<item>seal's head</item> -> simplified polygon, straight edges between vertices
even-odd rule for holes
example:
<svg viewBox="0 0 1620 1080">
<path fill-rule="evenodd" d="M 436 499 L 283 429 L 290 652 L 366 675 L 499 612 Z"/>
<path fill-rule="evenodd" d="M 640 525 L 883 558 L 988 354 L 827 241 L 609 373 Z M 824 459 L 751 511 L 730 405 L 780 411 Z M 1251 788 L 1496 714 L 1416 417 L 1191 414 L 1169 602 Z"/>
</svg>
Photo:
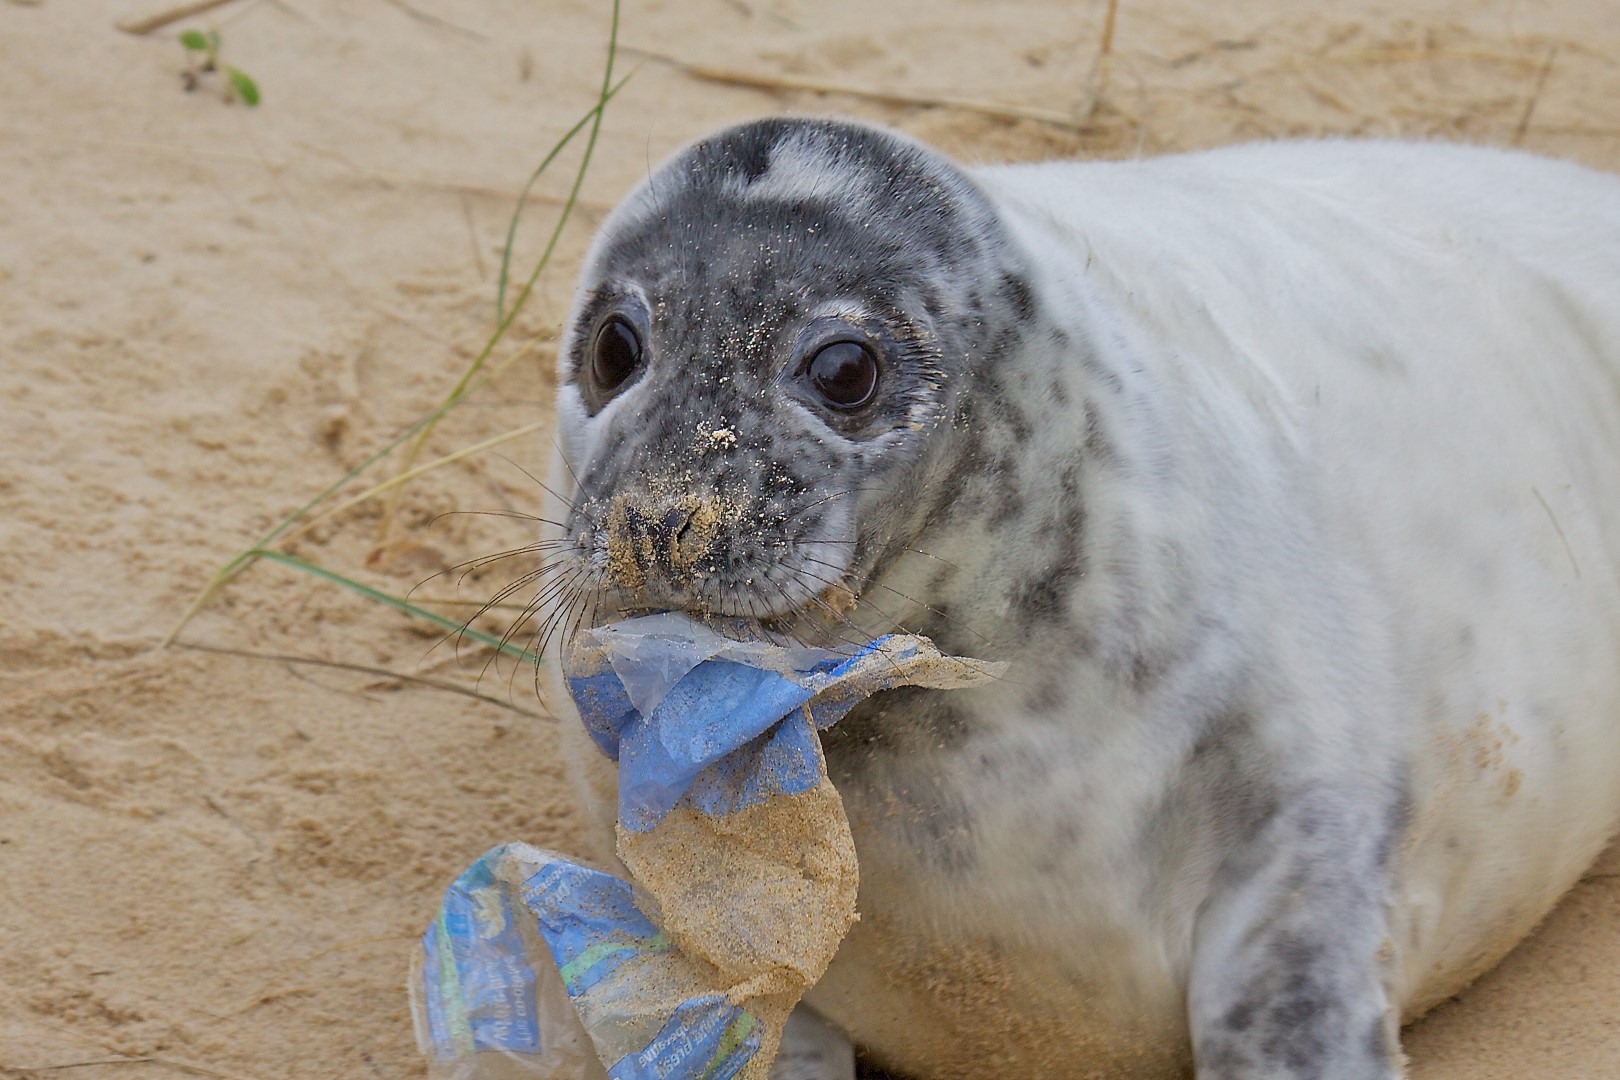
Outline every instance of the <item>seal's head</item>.
<svg viewBox="0 0 1620 1080">
<path fill-rule="evenodd" d="M 826 120 L 767 120 L 728 129 L 676 153 L 610 216 L 588 257 L 560 354 L 558 409 L 561 455 L 575 492 L 566 522 L 578 585 L 604 600 L 603 610 L 669 609 L 768 620 L 847 603 L 860 592 L 874 565 L 913 534 L 927 514 L 928 472 L 943 467 L 940 444 L 964 380 L 995 351 L 1002 307 L 1029 302 L 990 204 L 964 173 L 938 154 L 885 130 Z"/>
</svg>

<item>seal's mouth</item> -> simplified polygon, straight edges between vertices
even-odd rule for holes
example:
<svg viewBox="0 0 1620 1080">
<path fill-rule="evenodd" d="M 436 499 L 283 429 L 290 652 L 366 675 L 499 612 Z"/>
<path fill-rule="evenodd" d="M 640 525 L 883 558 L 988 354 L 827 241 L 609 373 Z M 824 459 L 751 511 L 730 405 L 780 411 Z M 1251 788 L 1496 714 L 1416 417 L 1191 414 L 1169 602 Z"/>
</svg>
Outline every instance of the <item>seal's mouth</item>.
<svg viewBox="0 0 1620 1080">
<path fill-rule="evenodd" d="M 704 623 L 752 626 L 761 637 L 828 647 L 848 639 L 851 631 L 850 617 L 859 604 L 859 587 L 841 576 L 828 586 L 816 581 L 817 589 L 790 594 L 782 586 L 772 590 L 746 589 L 691 590 L 684 588 L 664 588 L 656 578 L 642 578 L 633 588 L 621 584 L 602 586 L 591 599 L 590 614 L 579 623 L 579 629 L 587 629 L 626 619 L 674 611 Z M 714 603 L 715 597 L 723 597 L 726 602 Z M 756 585 L 766 575 L 755 575 Z M 777 603 L 768 603 L 773 594 Z"/>
</svg>

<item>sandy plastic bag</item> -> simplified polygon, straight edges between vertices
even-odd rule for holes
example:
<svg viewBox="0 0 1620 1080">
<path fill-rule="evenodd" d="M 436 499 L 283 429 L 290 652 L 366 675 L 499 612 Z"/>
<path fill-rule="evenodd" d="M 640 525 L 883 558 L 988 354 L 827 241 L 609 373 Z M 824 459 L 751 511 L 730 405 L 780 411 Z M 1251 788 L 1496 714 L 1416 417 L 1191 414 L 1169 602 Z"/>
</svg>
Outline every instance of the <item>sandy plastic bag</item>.
<svg viewBox="0 0 1620 1080">
<path fill-rule="evenodd" d="M 817 734 L 870 694 L 893 686 L 968 687 L 996 677 L 1002 665 L 943 656 L 924 638 L 891 634 L 856 650 L 827 650 L 746 640 L 741 624 L 721 633 L 676 613 L 639 618 L 584 632 L 570 644 L 563 670 L 585 726 L 600 750 L 619 761 L 619 851 L 633 883 L 526 845 L 508 844 L 485 855 L 448 889 L 440 916 L 425 935 L 417 988 L 418 1041 L 431 1056 L 433 1080 L 588 1080 L 605 1075 L 613 1080 L 764 1080 L 789 1011 L 822 974 L 854 920 L 858 877 L 853 842 L 841 801 L 828 779 Z"/>
<path fill-rule="evenodd" d="M 732 1078 L 759 1050 L 758 1020 L 710 988 L 711 972 L 687 963 L 637 905 L 628 882 L 547 851 L 514 842 L 489 851 L 449 887 L 438 918 L 428 928 L 413 978 L 413 1005 L 419 1045 L 430 1055 L 430 1075 L 437 1080 L 638 1080 L 655 1077 Z"/>
</svg>

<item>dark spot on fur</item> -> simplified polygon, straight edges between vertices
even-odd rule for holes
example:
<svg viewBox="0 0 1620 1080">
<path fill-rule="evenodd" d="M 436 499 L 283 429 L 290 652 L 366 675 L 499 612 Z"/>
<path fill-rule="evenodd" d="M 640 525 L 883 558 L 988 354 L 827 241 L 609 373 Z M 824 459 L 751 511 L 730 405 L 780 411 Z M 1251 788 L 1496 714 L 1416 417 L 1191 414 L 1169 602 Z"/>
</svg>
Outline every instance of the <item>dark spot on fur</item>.
<svg viewBox="0 0 1620 1080">
<path fill-rule="evenodd" d="M 1066 502 L 1077 503 L 1080 496 L 1079 468 L 1072 462 L 1065 465 L 1061 471 L 1059 478 L 1059 485 Z"/>
<path fill-rule="evenodd" d="M 1035 299 L 1028 280 L 1021 275 L 1006 271 L 1002 276 L 999 288 L 1000 295 L 1009 306 L 1019 322 L 1026 323 L 1035 317 Z"/>
<path fill-rule="evenodd" d="M 1145 694 L 1158 682 L 1175 667 L 1172 657 L 1163 652 L 1147 653 L 1138 653 L 1132 655 L 1129 666 L 1129 685 L 1136 694 Z"/>
<path fill-rule="evenodd" d="M 1126 388 L 1124 380 L 1119 372 L 1103 364 L 1094 350 L 1088 348 L 1079 351 L 1079 358 L 1083 366 L 1097 383 L 1116 395 L 1123 394 Z M 1117 346 L 1126 351 L 1123 355 L 1129 355 L 1129 346 L 1121 340 Z"/>
<path fill-rule="evenodd" d="M 1089 458 L 1099 466 L 1105 468 L 1117 468 L 1121 463 L 1121 459 L 1116 448 L 1104 432 L 1100 416 L 1093 402 L 1087 401 L 1083 404 L 1084 430 L 1084 448 Z"/>
<path fill-rule="evenodd" d="M 1232 1006 L 1224 1017 L 1223 1022 L 1228 1029 L 1239 1033 L 1247 1031 L 1252 1026 L 1257 1006 L 1254 1001 L 1245 1001 Z"/>
<path fill-rule="evenodd" d="M 1380 868 L 1386 868 L 1391 865 L 1404 840 L 1412 818 L 1414 797 L 1404 776 L 1391 799 L 1386 826 L 1378 848 L 1377 860 Z"/>
<path fill-rule="evenodd" d="M 1052 714 L 1063 710 L 1068 701 L 1063 681 L 1056 678 L 1043 679 L 1023 700 L 1024 708 L 1033 714 Z"/>
<path fill-rule="evenodd" d="M 1025 624 L 1035 626 L 1066 618 L 1065 607 L 1072 585 L 1078 575 L 1074 567 L 1056 567 L 1038 576 L 1026 579 L 1013 593 L 1013 604 Z"/>
</svg>

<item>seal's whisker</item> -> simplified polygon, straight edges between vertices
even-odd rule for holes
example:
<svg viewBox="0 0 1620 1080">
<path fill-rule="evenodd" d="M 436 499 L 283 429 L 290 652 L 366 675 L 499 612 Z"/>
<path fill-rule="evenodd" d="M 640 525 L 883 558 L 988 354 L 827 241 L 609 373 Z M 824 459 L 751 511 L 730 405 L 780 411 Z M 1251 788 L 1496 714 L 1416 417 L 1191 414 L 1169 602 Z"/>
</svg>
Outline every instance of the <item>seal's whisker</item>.
<svg viewBox="0 0 1620 1080">
<path fill-rule="evenodd" d="M 946 621 L 954 627 L 966 631 L 988 645 L 992 643 L 990 638 L 959 621 L 952 618 L 946 613 L 879 581 L 869 579 L 865 584 L 879 588 L 920 607 Z M 828 568 L 835 571 L 841 571 L 842 567 L 808 555 L 802 555 L 805 560 Z"/>
<path fill-rule="evenodd" d="M 921 549 L 902 545 L 900 550 L 932 559 L 961 572 L 962 567 L 951 561 Z M 817 539 L 816 543 L 833 545 L 832 544 L 851 546 L 857 545 L 861 541 L 857 540 Z"/>
<path fill-rule="evenodd" d="M 477 683 L 481 683 L 491 664 L 496 664 L 498 669 L 498 658 L 511 641 L 513 628 L 520 626 L 530 617 L 535 602 L 531 601 L 508 625 L 507 630 L 500 636 L 498 647 L 493 650 L 480 669 Z M 462 639 L 473 621 L 469 618 L 456 633 L 458 654 Z M 520 580 L 502 591 L 506 596 L 514 593 L 527 582 Z M 492 600 L 480 610 L 479 615 L 493 607 L 497 600 Z"/>
<path fill-rule="evenodd" d="M 830 588 L 845 588 L 842 581 L 822 576 L 802 567 L 789 567 L 790 572 L 819 582 Z M 868 599 L 863 599 L 864 605 L 869 608 L 884 620 L 888 626 L 906 633 L 910 632 L 904 623 L 897 619 Z"/>
<path fill-rule="evenodd" d="M 490 611 L 496 605 L 504 602 L 527 585 L 541 578 L 569 560 L 565 559 L 554 559 L 524 573 L 500 589 L 477 610 L 464 624 L 463 629 L 473 621 Z"/>
<path fill-rule="evenodd" d="M 573 589 L 573 594 L 562 611 L 562 617 L 554 624 L 539 648 L 538 656 L 547 650 L 551 636 L 561 632 L 562 641 L 571 641 L 580 629 L 580 622 L 585 616 L 586 606 L 595 611 L 595 604 L 601 594 L 601 579 L 607 570 L 598 570 L 592 575 L 586 577 L 588 585 Z"/>
<path fill-rule="evenodd" d="M 459 570 L 463 571 L 457 579 L 458 588 L 465 583 L 467 576 L 484 565 L 503 559 L 556 547 L 562 545 L 552 542 L 542 541 L 494 554 L 483 556 L 452 565 L 432 573 L 413 584 L 404 596 L 408 599 L 428 584 Z"/>
<path fill-rule="evenodd" d="M 579 613 L 565 639 L 570 639 L 579 632 L 579 628 L 594 619 L 600 595 L 599 585 L 601 576 L 599 571 L 588 592 L 584 589 L 577 589 L 569 602 L 570 609 L 578 602 Z M 544 698 L 541 682 L 541 665 L 536 663 L 534 675 L 534 686 L 537 697 Z M 534 648 L 534 654 L 537 659 L 543 657 L 547 642 L 537 637 Z"/>
<path fill-rule="evenodd" d="M 595 496 L 587 490 L 573 466 L 568 460 L 567 456 L 553 431 L 552 441 L 559 460 L 567 470 L 574 483 L 576 491 L 587 500 L 594 500 Z"/>
<path fill-rule="evenodd" d="M 499 640 L 503 647 L 515 639 L 519 631 L 549 602 L 548 595 L 556 583 L 551 584 L 541 589 L 525 607 L 518 617 L 511 621 Z M 517 669 L 515 664 L 512 674 L 509 678 L 509 694 Z M 484 670 L 480 675 L 480 680 L 489 668 L 487 661 Z"/>
<path fill-rule="evenodd" d="M 441 520 L 453 516 L 487 516 L 509 518 L 551 524 L 556 524 L 544 518 L 515 510 L 454 510 L 441 513 L 430 519 L 429 525 L 436 524 Z"/>
<path fill-rule="evenodd" d="M 497 562 L 527 554 L 544 554 L 546 559 L 567 558 L 566 554 L 559 556 L 556 549 L 571 547 L 568 542 L 554 542 L 542 541 L 536 543 L 487 555 L 458 564 L 440 573 L 447 573 L 458 569 L 462 571 L 457 580 L 458 587 L 464 584 L 467 578 L 475 572 Z M 422 582 L 432 581 L 431 577 Z"/>
<path fill-rule="evenodd" d="M 553 560 L 521 576 L 497 592 L 482 611 L 512 595 L 527 585 L 550 574 L 571 560 Z M 514 621 L 514 625 L 520 625 L 529 618 L 552 597 L 562 591 L 564 578 L 558 577 L 542 585 L 529 603 L 525 605 L 524 612 Z"/>
<path fill-rule="evenodd" d="M 812 636 L 823 628 L 818 626 L 802 611 L 802 607 L 790 607 L 788 615 L 812 631 Z M 812 596 L 812 601 L 822 607 L 836 620 L 850 627 L 859 634 L 860 630 L 818 596 Z M 849 637 L 836 628 L 832 632 L 845 644 L 858 649 L 868 641 L 865 637 Z M 793 601 L 785 586 L 773 581 L 771 583 L 791 605 Z"/>
<path fill-rule="evenodd" d="M 573 613 L 570 619 L 565 622 L 566 628 L 563 633 L 564 640 L 571 640 L 579 633 L 586 611 L 595 595 L 594 591 L 588 594 L 583 590 L 578 590 L 576 594 L 577 605 L 570 605 Z"/>
<path fill-rule="evenodd" d="M 849 613 L 840 611 L 829 603 L 820 595 L 823 590 L 811 590 L 810 601 L 823 610 L 837 623 L 847 628 L 857 636 L 853 638 L 845 638 L 846 643 L 859 647 L 864 646 L 874 636 L 867 628 L 860 625 L 851 618 Z M 803 577 L 809 577 L 821 583 L 836 586 L 836 584 L 807 571 L 788 567 L 790 572 Z M 783 594 L 785 599 L 792 603 L 792 597 L 781 584 L 772 582 Z M 899 626 L 891 618 L 878 611 L 890 625 Z"/>
<path fill-rule="evenodd" d="M 814 500 L 799 508 L 787 517 L 787 521 L 795 520 L 813 508 L 849 495 L 868 492 L 883 492 L 892 491 L 893 487 L 886 486 L 861 486 L 838 491 Z"/>
<path fill-rule="evenodd" d="M 556 498 L 566 506 L 571 513 L 576 513 L 583 517 L 595 527 L 599 527 L 599 523 L 578 503 L 565 497 L 521 465 L 504 455 L 496 454 L 500 458 L 520 471 L 531 481 L 544 491 Z M 547 523 L 566 530 L 568 526 L 553 522 Z"/>
<path fill-rule="evenodd" d="M 811 600 L 826 611 L 837 621 L 849 627 L 859 636 L 855 639 L 844 638 L 845 642 L 859 650 L 869 643 L 875 637 L 881 637 L 859 626 L 849 617 L 848 613 L 838 611 L 818 595 L 814 595 Z M 876 650 L 897 674 L 903 674 L 898 666 L 885 650 Z M 890 620 L 897 629 L 906 629 Z"/>
<path fill-rule="evenodd" d="M 586 572 L 581 568 L 550 595 L 542 599 L 538 597 L 525 621 L 527 625 L 537 618 L 541 621 L 530 636 L 533 655 L 537 661 L 542 660 L 548 641 L 547 628 L 576 601 L 579 594 L 577 584 Z M 513 629 L 514 635 L 520 627 L 514 625 Z"/>
<path fill-rule="evenodd" d="M 582 604 L 587 598 L 587 591 L 585 587 L 573 587 L 569 599 L 558 607 L 542 626 L 536 653 L 537 658 L 544 656 L 554 636 L 564 629 L 576 604 Z M 601 579 L 606 570 L 591 571 L 589 567 L 582 567 L 573 580 L 572 585 L 577 586 L 580 578 L 585 577 L 591 582 L 588 596 L 593 597 L 599 595 Z M 577 631 L 577 621 L 574 625 Z"/>
</svg>

